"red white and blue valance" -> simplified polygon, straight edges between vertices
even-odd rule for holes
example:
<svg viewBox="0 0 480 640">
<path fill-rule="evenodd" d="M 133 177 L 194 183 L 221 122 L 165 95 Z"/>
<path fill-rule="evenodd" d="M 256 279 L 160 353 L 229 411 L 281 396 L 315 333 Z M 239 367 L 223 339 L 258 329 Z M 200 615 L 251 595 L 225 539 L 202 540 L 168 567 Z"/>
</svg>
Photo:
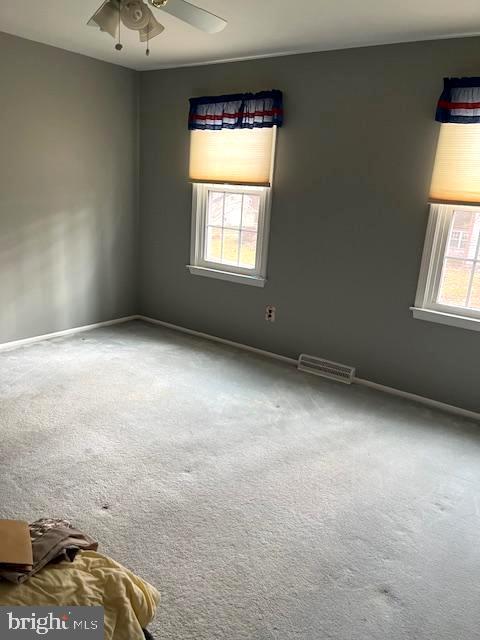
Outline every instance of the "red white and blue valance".
<svg viewBox="0 0 480 640">
<path fill-rule="evenodd" d="M 283 96 L 280 90 L 272 90 L 254 94 L 252 93 L 195 98 L 190 99 L 189 130 L 196 130 L 247 129 L 270 127 L 276 126 L 281 127 L 283 123 Z"/>
<path fill-rule="evenodd" d="M 443 123 L 472 124 L 480 123 L 480 77 L 468 77 L 464 78 L 444 78 L 444 89 L 438 102 L 436 114 L 436 121 Z"/>
</svg>

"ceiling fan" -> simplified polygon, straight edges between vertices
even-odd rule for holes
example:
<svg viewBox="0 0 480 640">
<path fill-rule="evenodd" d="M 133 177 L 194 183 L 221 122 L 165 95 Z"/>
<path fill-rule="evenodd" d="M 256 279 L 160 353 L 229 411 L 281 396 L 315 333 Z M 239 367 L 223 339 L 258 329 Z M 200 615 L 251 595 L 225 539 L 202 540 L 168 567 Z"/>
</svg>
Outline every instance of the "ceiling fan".
<svg viewBox="0 0 480 640">
<path fill-rule="evenodd" d="M 140 42 L 147 42 L 146 54 L 149 55 L 149 41 L 164 31 L 164 26 L 159 23 L 149 5 L 165 12 L 207 33 L 215 33 L 224 29 L 227 24 L 225 20 L 184 0 L 148 0 L 148 4 L 143 0 L 105 0 L 89 21 L 87 25 L 99 27 L 101 31 L 109 33 L 117 42 L 115 48 L 120 51 L 123 47 L 120 37 L 122 24 L 128 28 L 139 32 Z"/>
</svg>

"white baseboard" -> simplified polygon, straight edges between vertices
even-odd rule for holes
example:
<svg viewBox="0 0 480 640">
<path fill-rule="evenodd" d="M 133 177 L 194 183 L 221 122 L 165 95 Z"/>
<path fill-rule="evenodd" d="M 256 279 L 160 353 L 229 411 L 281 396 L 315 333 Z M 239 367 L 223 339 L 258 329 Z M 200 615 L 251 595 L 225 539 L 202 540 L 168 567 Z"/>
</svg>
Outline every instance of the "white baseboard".
<svg viewBox="0 0 480 640">
<path fill-rule="evenodd" d="M 284 356 L 236 342 L 214 336 L 209 334 L 203 333 L 173 324 L 141 315 L 136 318 L 149 323 L 158 325 L 184 333 L 212 341 L 237 348 L 281 361 L 296 366 L 297 364 L 297 360 Z"/>
<path fill-rule="evenodd" d="M 429 407 L 460 416 L 478 421 L 480 421 L 480 413 L 479 413 L 459 407 L 438 401 L 422 396 L 383 385 L 367 380 L 359 378 L 355 378 L 354 383 L 382 392 L 399 397 L 425 405 Z"/>
<path fill-rule="evenodd" d="M 135 320 L 141 320 L 153 324 L 236 348 L 280 361 L 293 366 L 297 366 L 298 360 L 247 345 L 200 332 L 177 325 L 141 315 L 132 315 L 125 317 L 73 328 L 56 332 L 0 344 L 0 352 L 14 349 L 23 346 L 50 339 L 89 331 L 97 328 L 115 325 Z M 360 378 L 354 378 L 354 383 L 382 392 L 422 404 L 429 407 L 480 422 L 480 413 L 454 406 L 422 396 L 383 385 Z"/>
<path fill-rule="evenodd" d="M 88 331 L 98 328 L 122 323 L 138 319 L 140 317 L 136 315 L 135 315 L 125 317 L 78 327 L 42 335 L 4 343 L 0 343 L 0 351 L 5 351 L 15 349 L 19 347 L 54 338 L 71 335 Z"/>
<path fill-rule="evenodd" d="M 480 413 L 454 406 L 422 396 L 383 385 L 361 378 L 354 378 L 354 384 L 358 384 L 385 393 L 413 401 L 438 410 L 480 422 Z M 291 365 L 297 366 L 298 360 L 260 349 L 193 330 L 177 325 L 155 319 L 145 316 L 140 315 L 135 318 L 153 324 L 158 325 L 184 333 L 205 339 L 237 348 L 281 361 Z"/>
</svg>

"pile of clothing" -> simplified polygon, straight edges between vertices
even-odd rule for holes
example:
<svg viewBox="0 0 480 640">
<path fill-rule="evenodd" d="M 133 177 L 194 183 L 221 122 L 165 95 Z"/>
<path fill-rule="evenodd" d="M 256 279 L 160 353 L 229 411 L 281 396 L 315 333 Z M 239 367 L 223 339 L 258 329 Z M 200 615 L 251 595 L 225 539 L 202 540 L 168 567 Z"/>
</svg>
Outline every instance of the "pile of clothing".
<svg viewBox="0 0 480 640">
<path fill-rule="evenodd" d="M 27 573 L 0 570 L 0 606 L 104 606 L 105 640 L 135 640 L 150 636 L 145 630 L 154 618 L 160 596 L 155 588 L 113 560 L 97 552 L 98 544 L 94 539 L 73 527 L 68 521 L 57 519 L 41 519 L 30 525 L 33 557 L 33 568 Z"/>
</svg>

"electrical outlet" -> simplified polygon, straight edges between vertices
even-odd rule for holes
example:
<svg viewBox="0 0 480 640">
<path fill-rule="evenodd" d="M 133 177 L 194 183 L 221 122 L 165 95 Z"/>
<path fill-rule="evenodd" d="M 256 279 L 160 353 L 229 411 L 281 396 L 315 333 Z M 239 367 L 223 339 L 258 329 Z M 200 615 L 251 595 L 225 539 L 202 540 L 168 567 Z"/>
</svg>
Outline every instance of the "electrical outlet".
<svg viewBox="0 0 480 640">
<path fill-rule="evenodd" d="M 268 305 L 266 308 L 265 316 L 265 320 L 268 322 L 275 322 L 276 318 L 276 307 L 272 305 Z"/>
</svg>

